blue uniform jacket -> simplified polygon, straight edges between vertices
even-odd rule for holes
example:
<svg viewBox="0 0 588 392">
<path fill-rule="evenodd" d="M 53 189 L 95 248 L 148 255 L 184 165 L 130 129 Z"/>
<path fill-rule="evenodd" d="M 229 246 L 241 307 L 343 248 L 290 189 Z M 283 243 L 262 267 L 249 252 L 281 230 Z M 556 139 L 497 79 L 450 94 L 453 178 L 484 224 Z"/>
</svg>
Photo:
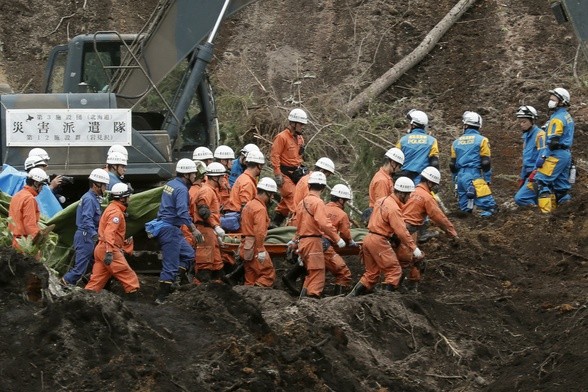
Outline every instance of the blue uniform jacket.
<svg viewBox="0 0 588 392">
<path fill-rule="evenodd" d="M 429 165 L 429 156 L 438 156 L 437 140 L 432 136 L 428 135 L 424 129 L 416 128 L 401 138 L 397 146 L 401 149 L 405 156 L 405 160 L 401 170 L 404 170 L 419 173 Z"/>
<path fill-rule="evenodd" d="M 486 181 L 490 183 L 491 177 L 491 170 L 482 174 L 481 165 L 481 157 L 486 156 L 490 157 L 490 147 L 488 139 L 480 134 L 478 130 L 469 128 L 464 131 L 464 134 L 454 141 L 452 145 L 452 151 L 451 155 L 455 160 L 455 165 L 459 172 L 460 171 L 466 170 L 470 172 L 474 172 L 480 176 L 483 176 Z"/>
<path fill-rule="evenodd" d="M 565 107 L 558 107 L 551 116 L 547 127 L 546 136 L 546 145 L 549 146 L 552 138 L 559 137 L 559 144 L 566 146 L 567 149 L 571 149 L 572 145 L 573 145 L 574 131 L 575 126 L 574 121 Z M 549 151 L 546 156 L 553 155 L 553 151 Z"/>
<path fill-rule="evenodd" d="M 97 231 L 101 214 L 101 209 L 98 195 L 93 190 L 89 190 L 81 198 L 76 210 L 76 223 L 78 230 L 87 232 L 91 238 L 97 235 Z"/>
<path fill-rule="evenodd" d="M 232 187 L 237 179 L 244 171 L 246 167 L 242 165 L 239 158 L 236 158 L 232 163 L 231 171 L 229 177 L 229 185 L 232 189 Z"/>
<path fill-rule="evenodd" d="M 167 182 L 163 189 L 161 202 L 158 213 L 157 218 L 164 222 L 177 227 L 184 225 L 191 226 L 192 222 L 189 212 L 189 191 L 187 185 L 179 178 L 177 177 Z"/>
<path fill-rule="evenodd" d="M 111 190 L 114 184 L 122 182 L 119 176 L 112 172 L 108 172 L 109 176 L 109 183 L 107 186 L 107 190 Z"/>
<path fill-rule="evenodd" d="M 520 178 L 525 180 L 534 169 L 538 158 L 543 155 L 546 155 L 545 146 L 545 133 L 542 129 L 535 125 L 530 129 L 522 134 L 523 143 L 522 166 Z"/>
</svg>

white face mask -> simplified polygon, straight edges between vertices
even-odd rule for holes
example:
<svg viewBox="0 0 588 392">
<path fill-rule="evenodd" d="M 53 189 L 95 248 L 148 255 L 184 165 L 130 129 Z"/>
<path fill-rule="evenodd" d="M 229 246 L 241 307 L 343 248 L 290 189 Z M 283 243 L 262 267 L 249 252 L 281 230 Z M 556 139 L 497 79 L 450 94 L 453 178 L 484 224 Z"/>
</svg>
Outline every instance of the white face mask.
<svg viewBox="0 0 588 392">
<path fill-rule="evenodd" d="M 548 108 L 551 109 L 553 109 L 557 107 L 558 103 L 556 102 L 557 101 L 549 100 L 548 104 Z"/>
</svg>

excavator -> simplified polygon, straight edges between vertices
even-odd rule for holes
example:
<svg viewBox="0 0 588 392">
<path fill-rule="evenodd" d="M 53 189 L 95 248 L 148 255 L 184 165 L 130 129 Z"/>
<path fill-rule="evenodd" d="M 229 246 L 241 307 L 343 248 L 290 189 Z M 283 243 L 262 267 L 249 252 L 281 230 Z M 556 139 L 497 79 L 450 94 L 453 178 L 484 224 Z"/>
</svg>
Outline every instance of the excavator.
<svg viewBox="0 0 588 392">
<path fill-rule="evenodd" d="M 574 32 L 577 37 L 580 44 L 580 48 L 584 55 L 586 61 L 588 61 L 588 2 L 583 0 L 551 0 L 550 6 L 556 20 L 559 24 L 570 22 Z"/>
<path fill-rule="evenodd" d="M 0 94 L 0 110 L 1 136 L 0 157 L 3 163 L 21 170 L 30 148 L 43 147 L 50 156 L 50 172 L 72 177 L 86 189 L 88 175 L 93 169 L 104 166 L 108 148 L 113 144 L 124 144 L 129 152 L 125 181 L 131 182 L 136 189 L 147 189 L 173 176 L 176 161 L 181 158 L 192 157 L 192 151 L 199 146 L 214 148 L 219 141 L 218 125 L 213 94 L 206 72 L 206 66 L 212 60 L 214 38 L 223 19 L 229 17 L 254 0 L 161 0 L 141 31 L 135 34 L 121 34 L 115 31 L 100 31 L 75 37 L 66 44 L 55 47 L 49 55 L 43 83 L 43 94 Z"/>
</svg>

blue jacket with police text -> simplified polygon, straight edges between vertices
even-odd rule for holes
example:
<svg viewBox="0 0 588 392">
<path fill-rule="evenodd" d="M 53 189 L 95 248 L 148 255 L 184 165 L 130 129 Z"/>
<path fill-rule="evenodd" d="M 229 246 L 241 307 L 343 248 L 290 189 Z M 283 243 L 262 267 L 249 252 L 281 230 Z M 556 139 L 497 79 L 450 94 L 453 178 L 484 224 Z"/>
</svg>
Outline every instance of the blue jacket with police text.
<svg viewBox="0 0 588 392">
<path fill-rule="evenodd" d="M 192 223 L 191 217 L 189 213 L 189 191 L 187 185 L 178 177 L 177 177 L 167 182 L 163 189 L 161 202 L 158 213 L 157 218 L 168 224 L 178 227 L 182 225 L 187 225 L 189 228 Z"/>
</svg>

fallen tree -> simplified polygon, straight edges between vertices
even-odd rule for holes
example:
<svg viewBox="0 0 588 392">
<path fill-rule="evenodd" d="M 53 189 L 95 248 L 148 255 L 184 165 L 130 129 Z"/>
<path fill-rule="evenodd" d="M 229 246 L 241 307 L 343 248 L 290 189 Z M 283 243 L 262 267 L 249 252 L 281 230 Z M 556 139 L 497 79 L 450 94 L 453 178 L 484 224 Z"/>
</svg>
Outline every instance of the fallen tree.
<svg viewBox="0 0 588 392">
<path fill-rule="evenodd" d="M 420 62 L 435 46 L 441 38 L 461 17 L 477 0 L 460 0 L 430 32 L 425 37 L 418 46 L 408 55 L 402 59 L 349 102 L 344 107 L 344 113 L 350 117 L 354 117 L 368 102 L 382 93 L 405 73 Z"/>
</svg>

